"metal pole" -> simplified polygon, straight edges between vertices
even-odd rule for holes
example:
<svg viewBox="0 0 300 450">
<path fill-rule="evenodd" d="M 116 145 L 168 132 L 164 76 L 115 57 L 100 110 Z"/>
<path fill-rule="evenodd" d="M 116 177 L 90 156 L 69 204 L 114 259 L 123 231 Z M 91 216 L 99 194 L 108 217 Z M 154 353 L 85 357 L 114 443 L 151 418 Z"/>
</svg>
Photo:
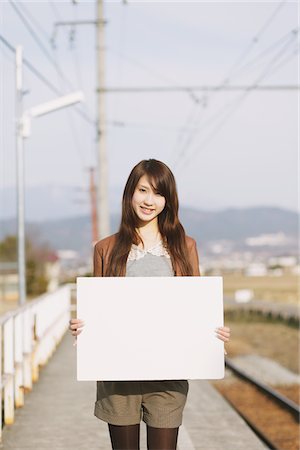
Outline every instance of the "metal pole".
<svg viewBox="0 0 300 450">
<path fill-rule="evenodd" d="M 99 91 L 105 87 L 105 64 L 104 31 L 103 8 L 103 0 L 97 0 L 96 40 L 97 66 L 97 75 L 96 79 L 97 87 L 97 204 L 98 226 L 98 238 L 101 239 L 110 234 L 108 204 L 108 181 L 107 166 L 106 143 L 105 116 L 105 94 Z"/>
<path fill-rule="evenodd" d="M 22 99 L 23 95 L 22 86 L 22 46 L 17 46 L 16 49 L 16 107 L 16 141 L 17 163 L 17 206 L 18 228 L 18 272 L 19 294 L 19 305 L 23 305 L 26 301 L 26 278 L 25 255 L 25 229 L 24 206 L 24 153 L 22 131 L 22 124 L 21 120 L 22 114 Z"/>
<path fill-rule="evenodd" d="M 92 232 L 92 238 L 93 246 L 97 241 L 98 233 L 97 218 L 96 191 L 94 181 L 94 168 L 90 168 L 90 192 L 91 212 Z"/>
</svg>

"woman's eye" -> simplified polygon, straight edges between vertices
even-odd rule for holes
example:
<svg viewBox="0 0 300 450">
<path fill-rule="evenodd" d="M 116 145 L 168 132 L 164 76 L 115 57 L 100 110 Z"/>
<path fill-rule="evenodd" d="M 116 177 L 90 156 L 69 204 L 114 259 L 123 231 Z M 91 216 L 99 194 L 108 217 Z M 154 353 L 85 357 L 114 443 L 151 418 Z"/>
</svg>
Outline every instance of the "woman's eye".
<svg viewBox="0 0 300 450">
<path fill-rule="evenodd" d="M 140 188 L 139 191 L 141 192 L 145 192 L 146 190 L 142 188 Z"/>
</svg>

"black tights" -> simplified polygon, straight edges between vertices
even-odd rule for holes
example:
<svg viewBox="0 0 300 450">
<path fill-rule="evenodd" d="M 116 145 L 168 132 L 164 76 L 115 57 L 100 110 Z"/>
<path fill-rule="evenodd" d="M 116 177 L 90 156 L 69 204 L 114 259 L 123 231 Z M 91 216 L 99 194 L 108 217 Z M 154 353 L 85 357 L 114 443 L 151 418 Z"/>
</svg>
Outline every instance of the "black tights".
<svg viewBox="0 0 300 450">
<path fill-rule="evenodd" d="M 139 450 L 140 430 L 140 424 L 125 426 L 118 426 L 109 424 L 109 431 L 113 450 Z M 155 428 L 147 426 L 147 446 L 148 450 L 176 450 L 178 432 L 178 428 Z"/>
</svg>

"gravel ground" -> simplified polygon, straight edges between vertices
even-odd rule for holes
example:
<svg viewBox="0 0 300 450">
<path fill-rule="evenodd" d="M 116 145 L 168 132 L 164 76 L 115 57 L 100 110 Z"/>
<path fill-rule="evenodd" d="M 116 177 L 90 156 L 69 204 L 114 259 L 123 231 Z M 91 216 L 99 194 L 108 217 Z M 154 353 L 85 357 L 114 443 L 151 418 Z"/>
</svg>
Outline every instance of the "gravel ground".
<svg viewBox="0 0 300 450">
<path fill-rule="evenodd" d="M 299 333 L 297 329 L 280 323 L 235 321 L 229 321 L 225 320 L 226 325 L 231 328 L 231 340 L 226 346 L 229 358 L 233 358 L 242 355 L 255 354 L 269 358 L 275 361 L 296 374 L 300 374 L 299 359 Z"/>
<path fill-rule="evenodd" d="M 214 382 L 214 385 L 222 395 L 240 411 L 267 436 L 276 446 L 282 450 L 299 450 L 299 426 L 295 418 L 287 411 L 277 406 L 274 402 L 251 385 L 235 378 L 229 375 L 225 380 Z"/>
<path fill-rule="evenodd" d="M 299 333 L 297 329 L 280 323 L 225 320 L 226 325 L 231 328 L 231 340 L 226 346 L 229 358 L 248 373 L 270 385 L 295 402 L 299 404 L 300 389 L 299 382 Z M 265 434 L 279 448 L 283 450 L 299 450 L 299 425 L 291 414 L 283 410 L 275 404 L 254 387 L 234 377 L 230 371 L 226 370 L 226 375 L 224 379 L 213 383 L 220 393 L 239 410 Z"/>
</svg>

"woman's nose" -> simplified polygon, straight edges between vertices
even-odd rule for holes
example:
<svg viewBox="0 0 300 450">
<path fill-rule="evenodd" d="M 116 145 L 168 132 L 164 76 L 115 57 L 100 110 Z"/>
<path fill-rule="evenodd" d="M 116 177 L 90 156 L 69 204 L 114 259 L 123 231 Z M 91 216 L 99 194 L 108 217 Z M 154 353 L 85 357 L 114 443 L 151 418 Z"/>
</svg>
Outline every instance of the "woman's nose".
<svg viewBox="0 0 300 450">
<path fill-rule="evenodd" d="M 152 205 L 153 203 L 153 194 L 150 192 L 148 192 L 145 198 L 145 203 L 148 205 Z"/>
</svg>

